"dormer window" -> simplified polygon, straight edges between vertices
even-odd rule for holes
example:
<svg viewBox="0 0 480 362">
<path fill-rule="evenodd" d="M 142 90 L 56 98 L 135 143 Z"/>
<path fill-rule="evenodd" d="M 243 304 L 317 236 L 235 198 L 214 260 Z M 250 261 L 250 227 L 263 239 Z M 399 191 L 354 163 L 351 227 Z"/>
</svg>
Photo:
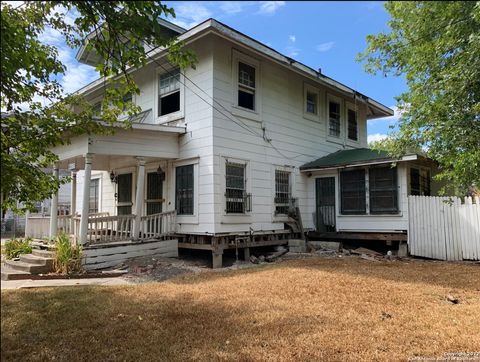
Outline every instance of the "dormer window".
<svg viewBox="0 0 480 362">
<path fill-rule="evenodd" d="M 238 68 L 238 106 L 246 109 L 255 110 L 255 92 L 256 88 L 255 79 L 255 68 L 249 65 L 239 61 Z"/>
<path fill-rule="evenodd" d="M 159 76 L 159 82 L 158 105 L 158 117 L 170 114 L 175 112 L 180 111 L 180 73 L 179 69 L 175 70 Z"/>
</svg>

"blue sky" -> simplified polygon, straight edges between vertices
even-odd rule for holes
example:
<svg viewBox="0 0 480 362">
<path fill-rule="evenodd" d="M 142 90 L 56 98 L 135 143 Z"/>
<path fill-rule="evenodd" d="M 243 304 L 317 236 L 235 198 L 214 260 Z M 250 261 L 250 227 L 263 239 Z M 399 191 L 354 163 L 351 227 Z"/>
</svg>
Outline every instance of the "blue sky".
<svg viewBox="0 0 480 362">
<path fill-rule="evenodd" d="M 170 20 L 187 29 L 207 19 L 212 17 L 315 69 L 321 68 L 323 74 L 327 75 L 392 108 L 395 106 L 395 96 L 407 89 L 403 78 L 376 76 L 368 75 L 355 60 L 356 55 L 366 47 L 366 36 L 388 29 L 386 24 L 389 17 L 381 2 L 370 1 L 360 2 L 338 2 L 238 1 L 198 2 L 190 1 L 174 2 L 165 2 L 175 9 L 177 17 Z M 76 51 L 68 48 L 61 36 L 48 28 L 42 36 L 42 40 L 58 47 L 61 60 L 67 65 L 67 72 L 60 80 L 66 92 L 71 92 L 96 79 L 97 75 L 92 67 L 78 63 L 75 59 Z M 370 140 L 382 138 L 389 132 L 389 124 L 395 124 L 398 115 L 384 119 L 368 121 L 368 132 Z M 67 20 L 73 21 L 75 14 L 68 14 Z"/>
</svg>

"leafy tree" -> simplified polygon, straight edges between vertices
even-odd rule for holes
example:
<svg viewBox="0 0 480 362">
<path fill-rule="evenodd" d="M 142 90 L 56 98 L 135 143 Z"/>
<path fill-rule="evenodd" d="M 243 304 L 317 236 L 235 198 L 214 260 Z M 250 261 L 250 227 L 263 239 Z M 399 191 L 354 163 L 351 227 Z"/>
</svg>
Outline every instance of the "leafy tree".
<svg viewBox="0 0 480 362">
<path fill-rule="evenodd" d="M 367 36 L 368 48 L 358 56 L 358 60 L 365 62 L 366 71 L 374 74 L 379 72 L 384 75 L 405 76 L 409 90 L 397 97 L 399 108 L 403 111 L 397 130 L 392 132 L 392 142 L 383 142 L 394 156 L 398 156 L 412 149 L 423 149 L 427 156 L 437 161 L 442 170 L 437 179 L 442 179 L 462 193 L 466 192 L 469 186 L 480 186 L 480 1 L 411 1 L 407 2 L 387 1 L 385 7 L 392 19 L 388 22 L 390 32 Z"/>
<path fill-rule="evenodd" d="M 175 39 L 168 39 L 157 20 L 161 17 L 175 16 L 174 10 L 158 1 L 28 1 L 15 7 L 2 2 L 1 21 L 1 98 L 2 120 L 1 145 L 1 207 L 15 209 L 16 201 L 23 202 L 24 208 L 32 208 L 34 202 L 47 198 L 58 189 L 60 182 L 51 175 L 44 172 L 57 158 L 50 150 L 55 146 L 67 143 L 71 137 L 85 133 L 113 132 L 111 126 L 122 112 L 135 113 L 140 109 L 129 102 L 122 101 L 128 92 L 139 94 L 139 90 L 129 73 L 129 69 L 140 67 L 148 60 L 150 50 L 145 50 L 144 41 L 154 49 L 163 46 L 169 47 L 169 60 L 184 67 L 195 64 L 195 55 Z M 59 58 L 58 48 L 41 42 L 41 35 L 46 29 L 56 31 L 63 36 L 67 45 L 73 49 L 83 45 L 88 49 L 94 49 L 104 61 L 96 67 L 101 77 L 105 77 L 104 97 L 102 103 L 102 113 L 103 125 L 93 120 L 93 107 L 77 94 L 65 94 L 58 79 L 67 69 Z M 95 36 L 88 43 L 84 40 L 91 33 Z"/>
</svg>

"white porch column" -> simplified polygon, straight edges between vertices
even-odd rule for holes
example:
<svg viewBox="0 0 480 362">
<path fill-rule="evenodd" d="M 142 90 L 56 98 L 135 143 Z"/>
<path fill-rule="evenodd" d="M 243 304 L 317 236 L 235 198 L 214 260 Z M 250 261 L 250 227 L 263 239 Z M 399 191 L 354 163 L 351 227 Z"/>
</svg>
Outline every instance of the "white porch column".
<svg viewBox="0 0 480 362">
<path fill-rule="evenodd" d="M 84 245 L 87 241 L 88 224 L 89 204 L 90 189 L 91 173 L 91 166 L 93 155 L 91 154 L 85 154 L 84 180 L 81 210 L 80 228 L 79 235 L 79 241 L 80 245 Z"/>
<path fill-rule="evenodd" d="M 49 235 L 49 239 L 52 240 L 56 237 L 58 229 L 58 191 L 53 194 L 52 193 L 50 212 L 50 222 Z M 57 180 L 59 175 L 59 170 L 57 165 L 54 165 L 53 170 L 53 175 Z"/>
<path fill-rule="evenodd" d="M 145 171 L 145 159 L 142 157 L 137 157 L 138 168 L 137 171 L 136 195 L 135 202 L 135 211 L 134 209 L 135 218 L 133 228 L 133 238 L 138 239 L 140 231 L 140 226 L 144 200 L 144 193 Z"/>
<path fill-rule="evenodd" d="M 71 174 L 71 190 L 70 211 L 70 229 L 72 234 L 74 234 L 74 230 L 75 224 L 74 216 L 76 212 L 76 200 L 77 180 L 77 175 L 76 171 L 72 171 Z"/>
</svg>

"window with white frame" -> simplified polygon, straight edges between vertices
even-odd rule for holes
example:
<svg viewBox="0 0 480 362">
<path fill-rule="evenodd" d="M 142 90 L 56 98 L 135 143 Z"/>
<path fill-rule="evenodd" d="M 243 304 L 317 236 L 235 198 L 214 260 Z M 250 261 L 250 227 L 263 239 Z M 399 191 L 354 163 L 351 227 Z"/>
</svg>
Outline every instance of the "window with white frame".
<svg viewBox="0 0 480 362">
<path fill-rule="evenodd" d="M 194 165 L 192 164 L 190 165 L 180 166 L 176 167 L 176 209 L 178 215 L 194 215 Z"/>
<path fill-rule="evenodd" d="M 347 115 L 348 133 L 347 131 L 348 137 L 348 139 L 356 141 L 358 140 L 358 130 L 357 113 L 356 111 L 352 109 L 348 109 Z"/>
<path fill-rule="evenodd" d="M 255 110 L 256 105 L 255 104 L 256 82 L 255 79 L 256 73 L 256 69 L 252 66 L 242 62 L 238 62 L 238 106 L 246 109 Z"/>
<path fill-rule="evenodd" d="M 290 183 L 291 173 L 283 170 L 275 170 L 275 196 L 274 200 L 275 206 L 275 214 L 280 214 L 284 215 L 288 214 L 289 207 L 291 199 L 291 181 Z"/>
<path fill-rule="evenodd" d="M 307 90 L 306 93 L 306 110 L 305 108 L 306 113 L 308 113 L 316 115 L 317 113 L 317 105 L 318 103 L 317 98 L 317 94 L 311 91 Z"/>
<path fill-rule="evenodd" d="M 159 75 L 158 107 L 158 117 L 162 116 L 179 111 L 180 111 L 180 69 L 175 69 L 175 70 Z"/>
<path fill-rule="evenodd" d="M 340 137 L 341 129 L 341 108 L 340 103 L 333 101 L 329 101 L 329 135 L 335 137 Z"/>
<path fill-rule="evenodd" d="M 90 183 L 89 196 L 89 213 L 95 213 L 99 212 L 99 179 L 97 178 L 95 179 L 91 179 Z"/>
<path fill-rule="evenodd" d="M 372 214 L 376 214 L 397 213 L 398 211 L 397 171 L 396 167 L 385 166 L 387 167 L 373 167 L 369 168 L 369 190 L 370 212 Z"/>
<path fill-rule="evenodd" d="M 246 193 L 246 165 L 244 164 L 231 162 L 227 161 L 226 164 L 225 174 L 226 178 L 226 190 L 225 194 L 226 202 L 226 213 L 241 214 L 250 211 L 251 199 L 251 195 Z"/>
</svg>

